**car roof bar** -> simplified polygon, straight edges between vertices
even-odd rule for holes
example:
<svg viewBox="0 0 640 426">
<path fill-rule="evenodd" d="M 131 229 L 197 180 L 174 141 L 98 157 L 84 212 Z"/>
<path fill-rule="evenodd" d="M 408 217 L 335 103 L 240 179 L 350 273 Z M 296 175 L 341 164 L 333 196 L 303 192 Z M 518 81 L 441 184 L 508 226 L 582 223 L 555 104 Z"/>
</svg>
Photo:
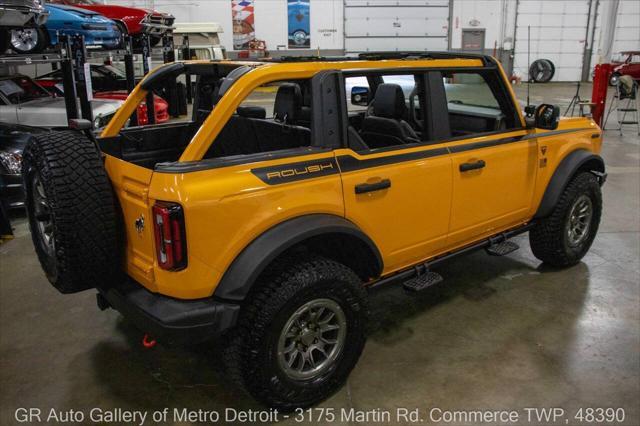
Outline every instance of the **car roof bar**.
<svg viewBox="0 0 640 426">
<path fill-rule="evenodd" d="M 277 58 L 267 58 L 258 60 L 262 62 L 282 62 L 286 63 L 297 62 L 323 62 L 346 61 L 373 60 L 392 60 L 415 59 L 472 59 L 481 60 L 484 66 L 492 66 L 494 62 L 491 57 L 486 55 L 460 52 L 446 52 L 436 51 L 432 52 L 422 51 L 377 51 L 375 52 L 369 52 L 361 53 L 355 56 L 284 56 Z"/>
</svg>

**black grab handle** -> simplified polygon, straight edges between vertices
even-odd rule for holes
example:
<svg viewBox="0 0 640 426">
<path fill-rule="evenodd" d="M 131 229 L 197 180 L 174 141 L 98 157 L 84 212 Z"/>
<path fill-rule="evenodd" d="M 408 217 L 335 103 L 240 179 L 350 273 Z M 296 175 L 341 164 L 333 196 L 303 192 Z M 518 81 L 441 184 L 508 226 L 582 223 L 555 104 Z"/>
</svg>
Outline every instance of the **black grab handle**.
<svg viewBox="0 0 640 426">
<path fill-rule="evenodd" d="M 385 189 L 391 187 L 391 181 L 388 179 L 384 179 L 380 181 L 375 183 L 365 183 L 359 184 L 355 186 L 355 194 L 359 194 Z"/>
<path fill-rule="evenodd" d="M 471 163 L 464 163 L 460 164 L 459 168 L 460 172 L 464 172 L 483 168 L 487 165 L 486 164 L 484 160 L 479 160 L 479 161 Z"/>
</svg>

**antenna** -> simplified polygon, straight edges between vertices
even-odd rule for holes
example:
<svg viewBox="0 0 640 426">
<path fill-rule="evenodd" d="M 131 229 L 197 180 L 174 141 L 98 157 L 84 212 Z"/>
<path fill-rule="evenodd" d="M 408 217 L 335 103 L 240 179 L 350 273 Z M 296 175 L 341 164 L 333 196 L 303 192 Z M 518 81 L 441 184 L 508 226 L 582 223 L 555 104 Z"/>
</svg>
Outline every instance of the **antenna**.
<svg viewBox="0 0 640 426">
<path fill-rule="evenodd" d="M 533 117 L 535 113 L 535 107 L 530 104 L 530 79 L 531 81 L 530 72 L 531 65 L 530 62 L 530 24 L 528 27 L 527 51 L 527 94 L 526 105 L 524 109 L 525 116 L 529 118 Z"/>
<path fill-rule="evenodd" d="M 526 105 L 529 106 L 530 104 L 530 79 L 531 81 L 530 72 L 530 65 L 531 67 L 530 58 L 530 25 L 528 25 L 528 30 L 527 51 L 527 96 Z"/>
</svg>

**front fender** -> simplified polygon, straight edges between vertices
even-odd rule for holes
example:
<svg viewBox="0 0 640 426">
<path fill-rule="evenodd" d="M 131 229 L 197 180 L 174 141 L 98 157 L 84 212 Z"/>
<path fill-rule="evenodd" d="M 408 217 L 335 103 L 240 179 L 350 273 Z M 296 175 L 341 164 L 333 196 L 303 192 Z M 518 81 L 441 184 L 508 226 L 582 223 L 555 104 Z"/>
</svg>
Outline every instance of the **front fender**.
<svg viewBox="0 0 640 426">
<path fill-rule="evenodd" d="M 560 162 L 547 186 L 541 202 L 535 215 L 534 219 L 545 217 L 551 214 L 561 195 L 575 174 L 581 170 L 590 171 L 599 173 L 601 184 L 604 180 L 605 166 L 602 157 L 589 151 L 582 149 L 578 149 L 570 153 Z"/>
<path fill-rule="evenodd" d="M 383 265 L 380 253 L 372 240 L 367 236 L 353 223 L 341 217 L 327 214 L 313 214 L 298 217 L 281 223 L 273 227 L 258 237 L 245 248 L 235 259 L 225 273 L 215 290 L 214 296 L 226 300 L 243 300 L 259 276 L 272 261 L 289 248 L 309 238 L 324 234 L 345 234 L 359 239 L 369 247 L 377 261 L 376 270 L 381 273 Z"/>
</svg>

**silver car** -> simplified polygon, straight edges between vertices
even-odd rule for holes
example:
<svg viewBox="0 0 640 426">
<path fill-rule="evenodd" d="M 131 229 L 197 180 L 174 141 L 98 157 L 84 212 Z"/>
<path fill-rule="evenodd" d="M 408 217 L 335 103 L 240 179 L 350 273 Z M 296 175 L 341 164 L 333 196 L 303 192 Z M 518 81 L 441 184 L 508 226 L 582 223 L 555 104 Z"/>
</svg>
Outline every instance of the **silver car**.
<svg viewBox="0 0 640 426">
<path fill-rule="evenodd" d="M 29 26 L 38 26 L 45 23 L 48 15 L 44 8 L 42 0 L 0 0 L 0 27 L 6 27 L 11 28 Z"/>
<path fill-rule="evenodd" d="M 0 122 L 48 128 L 63 128 L 68 126 L 65 102 L 64 97 L 55 97 L 28 77 L 21 75 L 15 75 L 6 77 L 0 77 Z M 123 102 L 118 100 L 91 100 L 94 118 L 94 129 L 105 127 Z"/>
<path fill-rule="evenodd" d="M 8 47 L 11 29 L 28 27 L 29 28 L 36 28 L 44 24 L 48 17 L 48 12 L 44 9 L 43 0 L 0 0 L 0 54 L 4 53 Z"/>
</svg>

